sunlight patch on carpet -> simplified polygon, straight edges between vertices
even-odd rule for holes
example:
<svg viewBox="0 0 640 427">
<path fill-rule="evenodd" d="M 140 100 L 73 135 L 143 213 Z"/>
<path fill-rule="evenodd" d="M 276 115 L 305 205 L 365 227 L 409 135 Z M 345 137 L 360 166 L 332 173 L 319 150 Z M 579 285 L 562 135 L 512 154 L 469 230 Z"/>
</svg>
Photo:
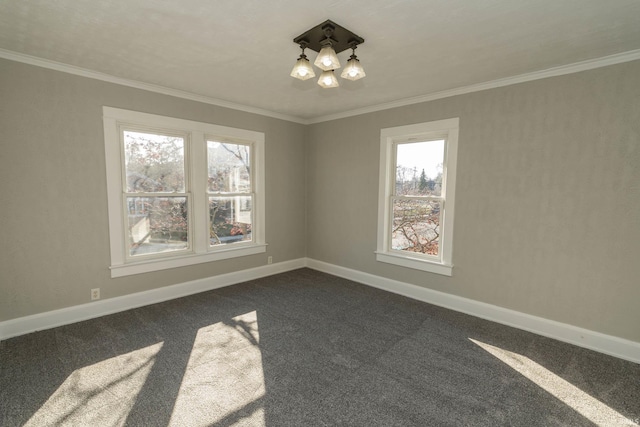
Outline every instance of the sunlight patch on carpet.
<svg viewBox="0 0 640 427">
<path fill-rule="evenodd" d="M 265 426 L 265 417 L 262 399 L 265 394 L 265 389 L 258 329 L 257 313 L 253 311 L 234 318 L 198 329 L 191 353 L 174 407 L 169 425 L 209 426 L 218 424 L 231 425 L 239 421 L 254 426 Z"/>
<path fill-rule="evenodd" d="M 638 426 L 638 424 L 628 419 L 607 405 L 591 396 L 547 369 L 525 356 L 512 352 L 469 338 L 474 343 L 509 366 L 546 391 L 598 426 Z"/>
<path fill-rule="evenodd" d="M 163 346 L 163 341 L 156 344 L 75 370 L 26 423 L 24 427 L 32 427 L 48 425 L 123 425 L 152 368 L 156 356 Z"/>
</svg>

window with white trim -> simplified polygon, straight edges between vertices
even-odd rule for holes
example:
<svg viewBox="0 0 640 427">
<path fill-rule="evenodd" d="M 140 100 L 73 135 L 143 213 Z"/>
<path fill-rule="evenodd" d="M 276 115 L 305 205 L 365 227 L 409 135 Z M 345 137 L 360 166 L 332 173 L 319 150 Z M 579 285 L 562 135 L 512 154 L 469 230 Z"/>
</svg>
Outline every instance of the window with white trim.
<svg viewBox="0 0 640 427">
<path fill-rule="evenodd" d="M 111 254 L 111 277 L 117 277 L 266 252 L 264 225 L 264 134 L 257 132 L 107 107 L 103 107 Z"/>
<path fill-rule="evenodd" d="M 381 129 L 381 146 L 377 246 L 376 257 L 378 261 L 450 276 L 452 272 L 452 249 L 454 200 L 458 131 L 459 118 Z"/>
</svg>

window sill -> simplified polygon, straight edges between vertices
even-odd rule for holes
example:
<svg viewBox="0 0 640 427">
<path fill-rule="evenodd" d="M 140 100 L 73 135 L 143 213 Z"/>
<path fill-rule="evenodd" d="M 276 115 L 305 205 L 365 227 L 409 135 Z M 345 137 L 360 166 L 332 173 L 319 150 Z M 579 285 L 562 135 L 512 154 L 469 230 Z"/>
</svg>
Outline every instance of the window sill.
<svg viewBox="0 0 640 427">
<path fill-rule="evenodd" d="M 417 258 L 413 257 L 380 252 L 376 252 L 376 261 L 394 264 L 400 266 L 448 276 L 452 276 L 453 265 L 445 264 Z"/>
<path fill-rule="evenodd" d="M 266 244 L 253 244 L 255 245 L 218 250 L 201 254 L 192 254 L 176 257 L 138 261 L 125 264 L 110 266 L 111 278 L 114 278 L 156 271 L 192 265 L 209 262 L 245 256 L 266 252 Z"/>
</svg>

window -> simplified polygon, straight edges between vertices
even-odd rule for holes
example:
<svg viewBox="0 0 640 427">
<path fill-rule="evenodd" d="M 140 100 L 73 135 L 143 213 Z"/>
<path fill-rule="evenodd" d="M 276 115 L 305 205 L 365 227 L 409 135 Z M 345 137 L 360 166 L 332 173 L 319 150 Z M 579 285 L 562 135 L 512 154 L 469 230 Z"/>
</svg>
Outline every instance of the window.
<svg viewBox="0 0 640 427">
<path fill-rule="evenodd" d="M 192 244 L 189 235 L 190 189 L 186 178 L 188 169 L 185 163 L 185 149 L 188 149 L 188 135 L 157 131 L 140 131 L 131 126 L 121 125 L 123 146 L 124 172 L 123 194 L 126 208 L 126 224 L 128 247 L 126 258 L 131 260 L 149 255 L 161 254 L 168 252 L 187 252 Z"/>
<path fill-rule="evenodd" d="M 238 241 L 252 241 L 252 204 L 253 199 L 251 171 L 251 148 L 249 143 L 227 143 L 219 141 L 207 141 L 208 175 L 208 191 L 210 246 L 223 245 Z"/>
<path fill-rule="evenodd" d="M 452 272 L 452 244 L 455 176 L 459 119 L 446 120 L 382 129 L 381 134 L 381 148 L 378 220 L 379 224 L 376 258 L 379 261 L 450 276 Z"/>
<path fill-rule="evenodd" d="M 264 230 L 264 134 L 250 131 L 112 108 L 103 106 L 111 253 L 111 276 L 116 277 L 266 252 Z"/>
</svg>

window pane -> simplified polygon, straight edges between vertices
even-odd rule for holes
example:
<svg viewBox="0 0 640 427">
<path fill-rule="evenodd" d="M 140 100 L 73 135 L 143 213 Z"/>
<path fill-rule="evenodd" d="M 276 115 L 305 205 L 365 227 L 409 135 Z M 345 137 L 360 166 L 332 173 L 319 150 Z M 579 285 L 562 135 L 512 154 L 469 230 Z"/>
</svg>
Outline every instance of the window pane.
<svg viewBox="0 0 640 427">
<path fill-rule="evenodd" d="M 229 192 L 233 193 L 246 192 L 251 192 L 250 163 L 250 146 L 242 144 L 223 143 L 214 141 L 207 141 L 208 159 L 208 190 L 212 192 Z"/>
<path fill-rule="evenodd" d="M 127 188 L 127 192 L 185 192 L 184 151 L 184 138 L 165 135 L 128 131 L 124 131 L 124 145 Z"/>
<path fill-rule="evenodd" d="M 439 254 L 440 220 L 440 202 L 431 200 L 401 199 L 393 199 L 393 208 L 392 249 L 420 253 L 437 256 Z"/>
<path fill-rule="evenodd" d="M 130 248 L 129 252 L 130 256 L 158 253 L 188 249 L 188 217 L 186 197 L 127 197 L 129 241 Z"/>
<path fill-rule="evenodd" d="M 440 196 L 442 187 L 442 179 L 444 156 L 444 140 L 436 140 L 434 141 L 428 141 L 397 144 L 396 159 L 396 185 L 395 187 L 396 195 L 415 196 Z"/>
<path fill-rule="evenodd" d="M 234 197 L 209 197 L 209 204 L 210 226 L 210 245 L 212 246 L 242 241 L 251 241 L 252 223 L 252 196 L 238 196 Z"/>
</svg>

